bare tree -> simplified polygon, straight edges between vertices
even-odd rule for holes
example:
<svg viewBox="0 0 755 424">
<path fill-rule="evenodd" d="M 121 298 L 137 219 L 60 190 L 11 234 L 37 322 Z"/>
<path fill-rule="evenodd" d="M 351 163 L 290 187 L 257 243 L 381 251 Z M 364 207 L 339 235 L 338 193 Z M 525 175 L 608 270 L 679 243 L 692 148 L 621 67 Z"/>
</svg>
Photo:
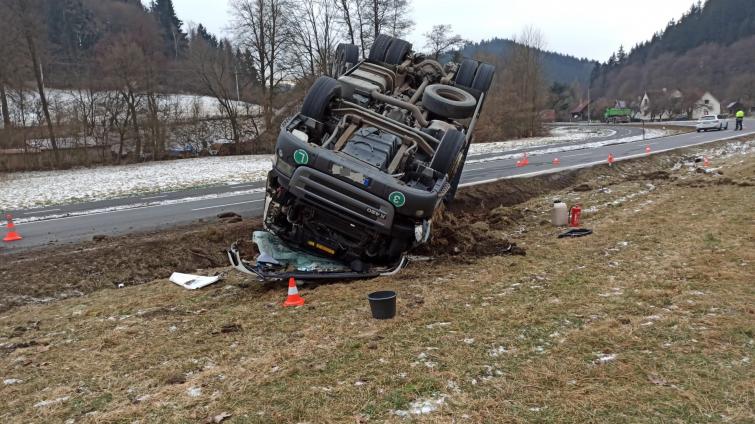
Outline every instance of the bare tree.
<svg viewBox="0 0 755 424">
<path fill-rule="evenodd" d="M 507 86 L 511 89 L 510 93 L 516 102 L 520 104 L 518 121 L 522 123 L 523 135 L 531 137 L 541 132 L 540 112 L 545 98 L 545 84 L 543 74 L 542 51 L 544 47 L 544 38 L 541 32 L 533 27 L 526 27 L 519 36 L 513 38 L 515 44 L 504 72 L 508 77 Z"/>
<path fill-rule="evenodd" d="M 150 96 L 153 100 L 158 89 L 158 79 L 164 59 L 155 22 L 147 16 L 139 15 L 132 18 L 130 31 L 115 35 L 101 41 L 97 48 L 99 52 L 100 66 L 104 73 L 107 84 L 110 88 L 118 91 L 127 105 L 135 139 L 134 160 L 141 160 L 143 148 L 139 119 L 139 112 L 144 98 Z M 159 144 L 156 138 L 152 138 L 153 155 L 158 155 Z M 151 110 L 151 120 L 155 115 L 157 110 Z"/>
<path fill-rule="evenodd" d="M 232 0 L 231 5 L 233 17 L 232 26 L 238 43 L 252 53 L 252 59 L 260 80 L 260 84 L 263 88 L 265 98 L 263 104 L 265 128 L 271 128 L 273 120 L 273 96 L 281 81 L 289 77 L 289 72 L 286 54 L 290 45 L 291 39 L 290 15 L 292 10 L 292 3 L 288 0 Z"/>
<path fill-rule="evenodd" d="M 40 13 L 35 13 L 43 7 L 37 0 L 7 0 L 7 4 L 2 8 L 10 12 L 11 18 L 18 22 L 18 29 L 22 38 L 25 43 L 25 48 L 29 58 L 31 69 L 35 79 L 46 124 L 51 148 L 52 146 L 54 161 L 56 166 L 60 166 L 60 157 L 54 129 L 47 100 L 42 73 L 42 66 L 40 52 L 40 47 L 42 43 L 41 35 L 46 34 L 45 24 L 40 18 Z"/>
<path fill-rule="evenodd" d="M 241 151 L 240 139 L 239 110 L 239 105 L 236 99 L 233 56 L 226 50 L 221 50 L 211 46 L 204 40 L 195 36 L 192 32 L 188 62 L 190 68 L 197 79 L 201 87 L 209 93 L 216 99 L 225 118 L 229 120 L 232 132 L 232 138 L 237 152 Z"/>
<path fill-rule="evenodd" d="M 544 43 L 541 33 L 533 28 L 525 28 L 519 36 L 515 37 L 516 43 L 510 53 L 505 59 L 494 55 L 479 58 L 495 65 L 497 69 L 492 85 L 486 97 L 486 105 L 476 132 L 480 139 L 492 139 L 530 137 L 542 133 L 541 117 L 540 113 L 547 101 L 547 89 L 544 81 L 541 56 Z"/>
<path fill-rule="evenodd" d="M 434 25 L 429 32 L 423 34 L 426 40 L 425 48 L 429 50 L 430 55 L 437 60 L 439 56 L 446 53 L 450 50 L 461 48 L 464 45 L 465 41 L 459 34 L 452 35 L 452 26 L 447 24 Z"/>
<path fill-rule="evenodd" d="M 329 73 L 338 41 L 338 33 L 337 18 L 338 10 L 334 0 L 315 0 L 307 2 L 302 2 L 295 6 L 292 22 L 297 31 L 291 31 L 291 58 L 298 70 L 297 75 L 305 78 Z"/>
</svg>

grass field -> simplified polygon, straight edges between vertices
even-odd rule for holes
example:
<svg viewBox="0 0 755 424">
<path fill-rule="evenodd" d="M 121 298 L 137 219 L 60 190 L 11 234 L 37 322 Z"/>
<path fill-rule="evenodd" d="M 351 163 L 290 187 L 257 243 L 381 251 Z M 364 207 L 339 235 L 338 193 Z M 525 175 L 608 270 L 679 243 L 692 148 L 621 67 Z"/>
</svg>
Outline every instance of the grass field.
<svg viewBox="0 0 755 424">
<path fill-rule="evenodd" d="M 475 257 L 440 254 L 430 262 L 415 262 L 399 276 L 345 284 L 305 285 L 300 289 L 308 304 L 292 310 L 280 307 L 286 291 L 282 286 L 262 286 L 230 271 L 223 282 L 199 291 L 186 291 L 164 280 L 122 289 L 105 289 L 77 298 L 15 308 L 0 315 L 1 422 L 311 422 L 742 422 L 755 422 L 755 284 L 755 187 L 755 150 L 746 152 L 710 158 L 719 172 L 708 172 L 681 156 L 619 164 L 595 170 L 580 185 L 478 215 L 459 231 L 483 231 L 501 234 L 527 250 L 527 256 L 483 255 Z M 547 223 L 550 201 L 555 196 L 585 206 L 584 222 L 595 233 L 581 239 L 556 239 L 560 230 Z M 387 321 L 370 320 L 366 294 L 383 288 L 398 291 L 398 318 Z"/>
</svg>

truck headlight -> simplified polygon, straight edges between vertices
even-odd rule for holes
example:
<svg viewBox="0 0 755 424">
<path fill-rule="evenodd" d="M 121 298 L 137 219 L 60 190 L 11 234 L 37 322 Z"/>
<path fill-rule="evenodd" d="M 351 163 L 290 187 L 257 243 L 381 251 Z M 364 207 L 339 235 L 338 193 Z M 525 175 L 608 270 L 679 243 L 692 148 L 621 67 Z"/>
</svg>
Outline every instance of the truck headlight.
<svg viewBox="0 0 755 424">
<path fill-rule="evenodd" d="M 295 167 L 289 164 L 283 159 L 276 156 L 275 155 L 274 166 L 275 167 L 283 173 L 288 176 L 292 176 Z"/>
</svg>

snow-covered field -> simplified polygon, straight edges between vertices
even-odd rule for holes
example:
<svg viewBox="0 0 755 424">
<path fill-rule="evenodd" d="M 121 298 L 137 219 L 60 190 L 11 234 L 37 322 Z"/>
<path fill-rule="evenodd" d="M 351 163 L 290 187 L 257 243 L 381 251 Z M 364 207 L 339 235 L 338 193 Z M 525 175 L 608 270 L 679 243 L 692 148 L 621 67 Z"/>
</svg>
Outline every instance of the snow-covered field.
<svg viewBox="0 0 755 424">
<path fill-rule="evenodd" d="M 609 137 L 616 134 L 615 130 L 603 128 L 580 127 L 573 126 L 569 127 L 557 127 L 552 129 L 549 136 L 510 140 L 498 142 L 480 143 L 473 144 L 470 148 L 469 155 L 474 155 L 499 152 L 521 148 L 551 144 L 565 142 L 587 140 L 597 138 Z"/>
<path fill-rule="evenodd" d="M 47 171 L 0 174 L 0 209 L 18 209 L 75 203 L 207 186 L 258 181 L 265 180 L 267 171 L 271 168 L 271 157 L 267 155 L 246 155 L 242 156 L 210 157 L 61 171 Z M 595 138 L 613 135 L 613 130 L 589 128 L 572 128 L 554 128 L 552 136 L 502 142 L 474 144 L 471 148 L 468 163 L 519 158 L 521 154 L 505 154 L 505 152 L 521 147 L 545 146 L 567 141 L 585 141 L 572 145 L 539 149 L 529 152 L 530 156 L 636 141 L 643 136 L 597 141 L 589 141 Z M 647 129 L 646 138 L 653 138 L 667 135 L 667 130 Z M 495 153 L 503 153 L 492 157 L 476 159 L 475 155 Z"/>
<path fill-rule="evenodd" d="M 117 96 L 117 93 L 108 91 L 92 92 L 84 90 L 47 89 L 46 94 L 50 107 L 50 112 L 56 120 L 66 121 L 80 113 L 91 114 L 90 107 L 95 104 L 95 113 L 98 117 L 104 114 L 104 105 L 108 103 L 110 97 Z M 214 97 L 186 94 L 160 94 L 158 98 L 160 113 L 174 120 L 179 119 L 204 118 L 222 116 L 218 102 Z M 23 90 L 19 91 L 9 91 L 8 96 L 10 113 L 15 125 L 37 126 L 42 124 L 42 118 L 41 105 L 38 93 L 33 90 Z M 260 107 L 255 103 L 233 102 L 243 114 L 256 115 L 260 113 Z M 4 125 L 0 121 L 0 129 Z"/>
<path fill-rule="evenodd" d="M 20 209 L 44 206 L 74 203 L 192 188 L 212 185 L 231 184 L 263 180 L 271 166 L 271 157 L 267 155 L 208 157 L 127 165 L 57 171 L 47 171 L 0 174 L 0 209 Z"/>
</svg>

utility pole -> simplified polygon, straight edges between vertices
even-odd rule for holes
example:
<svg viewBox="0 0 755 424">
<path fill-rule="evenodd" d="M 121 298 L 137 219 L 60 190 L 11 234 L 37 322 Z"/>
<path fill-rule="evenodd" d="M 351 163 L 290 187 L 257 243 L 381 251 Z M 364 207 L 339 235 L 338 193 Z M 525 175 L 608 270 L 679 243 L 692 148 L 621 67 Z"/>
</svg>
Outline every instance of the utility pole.
<svg viewBox="0 0 755 424">
<path fill-rule="evenodd" d="M 588 83 L 588 88 L 587 92 L 588 96 L 587 110 L 588 118 L 588 126 L 591 122 L 590 107 L 590 86 Z"/>
<path fill-rule="evenodd" d="M 237 101 L 240 102 L 240 94 L 238 76 L 238 69 L 237 64 L 234 64 L 235 81 L 236 85 L 237 97 Z"/>
</svg>

